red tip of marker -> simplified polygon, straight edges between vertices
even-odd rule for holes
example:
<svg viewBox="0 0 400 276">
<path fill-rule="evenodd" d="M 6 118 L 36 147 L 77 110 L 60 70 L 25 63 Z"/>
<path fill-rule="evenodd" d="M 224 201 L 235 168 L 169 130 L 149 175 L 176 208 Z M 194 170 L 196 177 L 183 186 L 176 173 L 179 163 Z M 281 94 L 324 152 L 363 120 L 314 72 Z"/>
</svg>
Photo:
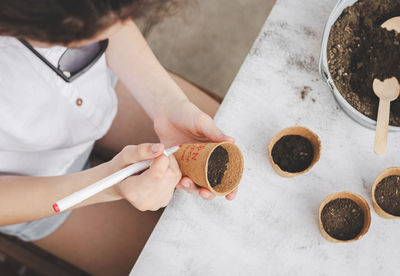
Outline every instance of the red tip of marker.
<svg viewBox="0 0 400 276">
<path fill-rule="evenodd" d="M 60 210 L 57 204 L 58 203 L 55 203 L 52 205 L 55 212 L 58 213 L 60 212 Z"/>
<path fill-rule="evenodd" d="M 183 147 L 181 146 L 183 145 L 179 145 L 179 148 Z"/>
</svg>

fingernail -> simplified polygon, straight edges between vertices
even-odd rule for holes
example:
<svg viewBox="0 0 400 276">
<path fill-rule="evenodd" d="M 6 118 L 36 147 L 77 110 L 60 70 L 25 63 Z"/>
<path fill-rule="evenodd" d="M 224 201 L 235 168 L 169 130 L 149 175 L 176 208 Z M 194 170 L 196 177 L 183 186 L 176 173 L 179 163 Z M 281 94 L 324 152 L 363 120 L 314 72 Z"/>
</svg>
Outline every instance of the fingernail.
<svg viewBox="0 0 400 276">
<path fill-rule="evenodd" d="M 151 148 L 152 152 L 155 153 L 159 152 L 162 147 L 162 144 L 160 143 L 156 143 L 158 144 L 153 144 Z"/>
<path fill-rule="evenodd" d="M 206 192 L 203 192 L 203 197 L 205 198 L 209 198 L 210 197 L 210 193 Z"/>
<path fill-rule="evenodd" d="M 188 181 L 184 181 L 182 184 L 184 187 L 189 188 L 190 187 L 190 183 Z"/>
</svg>

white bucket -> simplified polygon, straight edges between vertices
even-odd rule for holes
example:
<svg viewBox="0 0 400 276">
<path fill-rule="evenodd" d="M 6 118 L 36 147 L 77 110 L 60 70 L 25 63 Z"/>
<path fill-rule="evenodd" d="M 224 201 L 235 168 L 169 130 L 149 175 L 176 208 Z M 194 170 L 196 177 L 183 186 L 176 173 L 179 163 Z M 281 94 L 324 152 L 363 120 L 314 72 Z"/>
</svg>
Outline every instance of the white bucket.
<svg viewBox="0 0 400 276">
<path fill-rule="evenodd" d="M 339 91 L 335 84 L 333 79 L 328 68 L 328 60 L 327 55 L 328 45 L 328 41 L 330 33 L 332 27 L 336 21 L 340 16 L 345 8 L 353 5 L 358 0 L 339 0 L 337 4 L 333 10 L 326 24 L 323 36 L 320 58 L 319 69 L 321 77 L 326 81 L 338 103 L 348 116 L 358 123 L 368 128 L 372 129 L 376 129 L 376 121 L 366 116 L 357 110 L 349 104 Z M 400 131 L 400 127 L 394 126 L 389 126 L 389 131 Z"/>
</svg>

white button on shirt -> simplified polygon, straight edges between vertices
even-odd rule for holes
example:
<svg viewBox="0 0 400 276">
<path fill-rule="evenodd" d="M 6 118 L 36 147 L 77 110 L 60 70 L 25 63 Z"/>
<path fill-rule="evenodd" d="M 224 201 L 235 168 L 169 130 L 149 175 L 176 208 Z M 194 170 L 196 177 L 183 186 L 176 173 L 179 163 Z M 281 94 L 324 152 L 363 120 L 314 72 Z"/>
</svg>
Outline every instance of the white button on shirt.
<svg viewBox="0 0 400 276">
<path fill-rule="evenodd" d="M 13 37 L 0 37 L 0 174 L 11 174 L 41 176 L 59 175 L 80 170 L 86 161 L 95 141 L 103 136 L 111 125 L 117 110 L 117 99 L 112 84 L 104 55 L 86 72 L 71 83 L 66 82 L 58 76 L 45 64 L 19 41 Z M 37 51 L 55 65 L 66 48 L 57 46 L 49 48 L 36 48 Z"/>
</svg>

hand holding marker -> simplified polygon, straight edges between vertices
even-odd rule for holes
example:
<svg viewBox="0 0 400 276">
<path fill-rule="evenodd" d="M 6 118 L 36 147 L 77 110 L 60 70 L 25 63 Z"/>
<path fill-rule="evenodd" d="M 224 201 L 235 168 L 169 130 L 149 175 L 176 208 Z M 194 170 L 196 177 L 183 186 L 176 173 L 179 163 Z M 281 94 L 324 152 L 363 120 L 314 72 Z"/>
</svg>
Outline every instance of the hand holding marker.
<svg viewBox="0 0 400 276">
<path fill-rule="evenodd" d="M 85 200 L 102 191 L 120 182 L 130 176 L 137 173 L 149 168 L 153 161 L 151 160 L 145 160 L 147 161 L 138 162 L 131 165 L 109 176 L 74 193 L 60 200 L 53 204 L 53 208 L 56 213 L 61 212 L 75 205 L 80 203 Z M 173 147 L 164 150 L 164 155 L 168 157 L 177 151 L 182 145 Z"/>
</svg>

